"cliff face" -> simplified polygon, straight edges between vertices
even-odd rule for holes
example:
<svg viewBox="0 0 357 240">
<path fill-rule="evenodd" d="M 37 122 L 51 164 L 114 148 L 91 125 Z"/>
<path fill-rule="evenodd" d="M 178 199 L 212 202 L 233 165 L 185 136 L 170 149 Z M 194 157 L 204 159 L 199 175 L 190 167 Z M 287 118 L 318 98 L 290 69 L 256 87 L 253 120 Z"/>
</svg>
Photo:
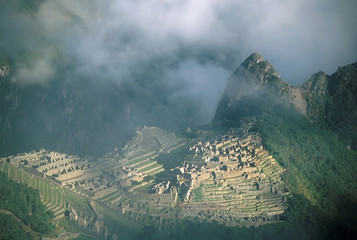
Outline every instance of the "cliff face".
<svg viewBox="0 0 357 240">
<path fill-rule="evenodd" d="M 295 105 L 298 110 L 304 114 L 306 114 L 306 99 L 303 91 L 299 88 L 291 86 L 286 83 L 281 79 L 279 74 L 269 62 L 263 59 L 261 55 L 257 53 L 254 53 L 247 58 L 231 76 L 228 81 L 224 94 L 218 106 L 215 118 L 216 121 L 225 117 L 223 116 L 231 111 L 234 111 L 241 98 L 247 96 L 254 96 L 258 97 L 267 92 L 281 96 L 284 100 Z"/>
<path fill-rule="evenodd" d="M 166 129 L 175 130 L 181 127 L 182 122 L 150 92 L 141 92 L 134 86 L 127 84 L 118 84 L 110 81 L 98 83 L 98 79 L 72 79 L 63 75 L 44 84 L 38 84 L 24 85 L 18 82 L 11 72 L 11 68 L 2 65 L 0 74 L 0 154 L 4 155 L 44 148 L 73 154 L 100 155 L 117 147 L 121 147 L 134 132 L 137 126 L 152 125 L 161 126 Z"/>
<path fill-rule="evenodd" d="M 238 69 L 232 74 L 228 80 L 222 99 L 220 100 L 216 115 L 224 112 L 230 109 L 237 102 L 243 97 L 252 94 L 262 87 L 273 82 L 281 82 L 280 76 L 276 71 L 271 65 L 271 64 L 263 59 L 260 54 L 254 53 L 242 63 Z"/>
<path fill-rule="evenodd" d="M 17 85 L 13 79 L 10 74 L 10 68 L 6 65 L 2 65 L 0 68 L 0 137 L 1 135 L 0 142 L 0 146 L 4 146 L 7 141 L 6 137 L 10 135 L 13 129 L 10 117 L 12 113 L 18 109 L 21 99 L 21 88 Z"/>
<path fill-rule="evenodd" d="M 223 120 L 231 117 L 237 114 L 244 114 L 239 117 L 244 116 L 248 111 L 253 112 L 262 107 L 259 103 L 264 103 L 265 107 L 279 102 L 293 105 L 302 114 L 311 121 L 323 126 L 328 127 L 340 133 L 346 144 L 353 148 L 357 148 L 357 128 L 354 126 L 357 121 L 357 63 L 351 64 L 344 67 L 340 67 L 337 72 L 329 76 L 320 71 L 312 75 L 310 79 L 300 86 L 292 86 L 284 82 L 271 64 L 262 58 L 260 54 L 254 53 L 245 60 L 231 76 L 228 81 L 224 94 L 221 99 L 218 106 L 215 117 L 215 121 Z M 247 97 L 249 102 L 255 101 L 255 105 L 251 105 L 247 104 Z"/>
<path fill-rule="evenodd" d="M 357 62 L 340 68 L 335 73 L 328 77 L 327 90 L 324 103 L 325 109 L 320 118 L 324 120 L 324 124 L 336 131 L 340 133 L 343 139 L 347 145 L 354 149 L 357 149 L 357 74 Z M 312 116 L 319 116 L 319 114 L 311 115 Z"/>
</svg>

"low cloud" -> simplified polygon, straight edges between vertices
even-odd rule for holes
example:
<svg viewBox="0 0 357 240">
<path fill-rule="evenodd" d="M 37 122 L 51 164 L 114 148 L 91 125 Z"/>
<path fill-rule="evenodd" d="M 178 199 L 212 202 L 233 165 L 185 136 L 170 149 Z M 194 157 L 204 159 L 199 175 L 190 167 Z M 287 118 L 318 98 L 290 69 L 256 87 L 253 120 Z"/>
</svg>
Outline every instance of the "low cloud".
<svg viewBox="0 0 357 240">
<path fill-rule="evenodd" d="M 50 62 L 46 61 L 46 59 L 41 59 L 33 63 L 29 66 L 30 65 L 19 65 L 16 77 L 22 82 L 25 84 L 40 83 L 45 83 L 54 76 L 54 71 L 53 67 Z"/>
<path fill-rule="evenodd" d="M 332 74 L 340 66 L 357 60 L 356 2 L 352 0 L 335 1 L 331 0 L 320 0 L 312 2 L 307 0 L 289 1 L 274 0 L 270 1 L 216 0 L 201 1 L 197 0 L 150 0 L 146 1 L 130 0 L 111 1 L 97 0 L 84 0 L 74 1 L 66 0 L 40 1 L 38 5 L 30 10 L 14 0 L 0 11 L 1 18 L 0 29 L 0 51 L 16 60 L 18 77 L 21 81 L 33 83 L 49 81 L 55 76 L 59 65 L 68 64 L 77 76 L 91 77 L 103 81 L 151 81 L 160 89 L 170 89 L 169 102 L 184 97 L 191 99 L 202 110 L 198 118 L 204 116 L 206 123 L 211 118 L 224 88 L 228 77 L 251 52 L 259 52 L 275 67 L 285 81 L 292 83 L 303 83 L 313 73 L 320 69 Z M 36 56 L 34 62 L 27 63 L 24 56 Z"/>
</svg>

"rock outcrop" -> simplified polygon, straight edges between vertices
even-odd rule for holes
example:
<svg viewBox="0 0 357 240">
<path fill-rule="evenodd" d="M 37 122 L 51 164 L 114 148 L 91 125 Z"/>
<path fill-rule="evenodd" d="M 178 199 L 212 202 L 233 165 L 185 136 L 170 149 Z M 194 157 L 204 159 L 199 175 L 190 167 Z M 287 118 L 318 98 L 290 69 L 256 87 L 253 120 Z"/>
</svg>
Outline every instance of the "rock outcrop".
<svg viewBox="0 0 357 240">
<path fill-rule="evenodd" d="M 269 62 L 263 59 L 261 55 L 257 53 L 253 53 L 247 58 L 231 76 L 228 81 L 224 94 L 219 104 L 216 114 L 215 119 L 218 120 L 228 112 L 235 108 L 235 103 L 238 103 L 242 97 L 253 95 L 259 95 L 263 92 L 270 91 L 279 95 L 286 101 L 292 103 L 302 114 L 306 115 L 307 110 L 306 90 L 299 87 L 290 86 L 282 80 L 279 74 Z"/>
<path fill-rule="evenodd" d="M 235 103 L 239 102 L 242 97 L 249 95 L 254 94 L 261 88 L 274 81 L 278 82 L 282 82 L 279 75 L 269 62 L 263 59 L 261 55 L 257 53 L 254 53 L 244 61 L 240 66 L 230 77 L 227 84 L 222 98 L 219 103 L 216 114 L 215 118 L 219 119 L 221 115 L 233 108 Z"/>
<path fill-rule="evenodd" d="M 356 109 L 357 99 L 357 62 L 343 67 L 339 67 L 338 71 L 330 76 L 321 71 L 312 75 L 310 79 L 303 84 L 298 86 L 293 86 L 286 83 L 281 79 L 279 74 L 269 62 L 263 59 L 261 55 L 256 52 L 249 56 L 229 78 L 225 91 L 219 103 L 214 120 L 218 121 L 231 118 L 236 116 L 245 117 L 248 112 L 257 111 L 256 109 L 262 108 L 262 102 L 265 107 L 279 102 L 293 105 L 298 111 L 311 121 L 328 127 L 340 133 L 347 145 L 353 148 L 357 148 L 357 130 L 354 126 L 357 119 L 357 113 Z M 250 105 L 246 104 L 255 100 L 255 103 Z M 249 96 L 249 100 L 242 101 Z"/>
</svg>

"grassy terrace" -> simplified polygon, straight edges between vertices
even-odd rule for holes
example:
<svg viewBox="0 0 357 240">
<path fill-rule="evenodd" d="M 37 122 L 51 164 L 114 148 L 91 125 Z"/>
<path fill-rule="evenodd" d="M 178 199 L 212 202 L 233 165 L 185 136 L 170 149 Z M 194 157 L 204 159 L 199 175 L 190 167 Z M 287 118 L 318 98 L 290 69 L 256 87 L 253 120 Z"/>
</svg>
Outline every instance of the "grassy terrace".
<svg viewBox="0 0 357 240">
<path fill-rule="evenodd" d="M 162 167 L 162 165 L 157 163 L 155 163 L 151 165 L 140 170 L 145 173 L 146 172 L 150 172 L 150 170 L 158 167 Z"/>
<path fill-rule="evenodd" d="M 129 162 L 137 160 L 142 158 L 146 158 L 146 157 L 151 155 L 155 155 L 155 152 L 149 152 L 141 151 L 143 152 L 138 152 L 138 153 L 129 157 L 128 158 Z"/>
<path fill-rule="evenodd" d="M 144 161 L 134 167 L 138 169 L 138 170 L 145 169 L 145 168 L 157 163 L 158 162 L 154 161 L 153 161 L 148 160 Z"/>
<path fill-rule="evenodd" d="M 121 193 L 117 193 L 113 195 L 112 195 L 101 202 L 107 203 L 107 204 L 111 203 L 111 204 L 118 201 L 122 198 L 122 194 Z"/>
<path fill-rule="evenodd" d="M 118 194 L 118 192 L 112 192 L 108 194 L 97 199 L 98 200 L 104 202 L 109 198 L 113 196 L 114 195 Z"/>
<path fill-rule="evenodd" d="M 88 204 L 88 200 L 63 188 L 56 184 L 44 179 L 36 177 L 30 174 L 25 171 L 5 162 L 2 171 L 7 172 L 9 177 L 14 180 L 27 185 L 35 189 L 39 190 L 42 201 L 47 207 L 50 210 L 54 211 L 57 216 L 65 211 L 66 203 L 68 202 L 70 206 L 75 208 L 79 212 L 84 212 L 88 215 L 94 215 L 93 211 Z"/>
<path fill-rule="evenodd" d="M 145 160 L 141 160 L 137 162 L 134 164 L 130 164 L 131 167 L 134 167 L 138 169 L 139 168 L 151 162 L 149 159 L 143 159 Z"/>
<path fill-rule="evenodd" d="M 151 169 L 146 171 L 145 174 L 152 176 L 162 171 L 164 171 L 164 167 L 163 169 L 161 165 L 160 167 L 155 167 L 157 168 Z"/>
<path fill-rule="evenodd" d="M 155 152 L 150 152 L 152 153 L 148 153 L 140 154 L 140 155 L 135 157 L 131 159 L 129 157 L 129 161 L 125 164 L 130 165 L 134 165 L 144 160 L 152 158 L 157 155 L 156 154 Z"/>
<path fill-rule="evenodd" d="M 141 152 L 133 156 L 129 157 L 129 161 L 124 164 L 127 165 L 137 169 L 145 174 L 150 175 L 155 175 L 155 174 L 164 170 L 163 165 L 158 163 L 155 158 L 157 157 L 157 153 L 153 152 Z M 133 187 L 132 186 L 128 186 L 123 188 L 127 189 L 125 190 L 129 190 Z M 102 199 L 106 198 L 106 196 L 103 196 Z"/>
</svg>

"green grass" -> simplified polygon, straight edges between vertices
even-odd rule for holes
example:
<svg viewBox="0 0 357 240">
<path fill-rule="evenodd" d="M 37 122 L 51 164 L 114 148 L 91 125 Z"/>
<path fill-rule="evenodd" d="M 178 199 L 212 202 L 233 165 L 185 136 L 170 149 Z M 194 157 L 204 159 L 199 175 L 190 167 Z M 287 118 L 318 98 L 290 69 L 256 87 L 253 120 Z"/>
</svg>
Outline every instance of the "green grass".
<svg viewBox="0 0 357 240">
<path fill-rule="evenodd" d="M 106 201 L 106 199 L 112 197 L 112 196 L 117 194 L 119 192 L 113 192 L 111 193 L 110 193 L 102 197 L 97 199 L 99 201 Z"/>
<path fill-rule="evenodd" d="M 151 157 L 155 156 L 155 153 L 151 153 L 153 154 L 150 154 L 147 156 L 137 159 L 136 159 L 132 161 L 128 160 L 130 161 L 125 164 L 129 165 L 132 165 L 136 163 L 140 162 L 146 159 L 153 158 Z M 130 159 L 136 158 L 134 157 Z"/>
<path fill-rule="evenodd" d="M 113 195 L 108 198 L 107 197 L 104 201 L 103 199 L 102 202 L 109 203 L 120 196 L 121 194 L 122 193 L 117 193 Z"/>
<path fill-rule="evenodd" d="M 145 175 L 146 174 L 149 176 L 153 176 L 165 170 L 163 169 L 165 168 L 159 168 L 157 169 L 149 171 L 146 171 Z"/>
<path fill-rule="evenodd" d="M 149 170 L 152 169 L 153 169 L 157 167 L 162 166 L 161 164 L 156 163 L 154 164 L 149 166 L 140 170 L 140 171 L 144 172 Z"/>
<path fill-rule="evenodd" d="M 193 192 L 195 195 L 195 201 L 202 201 L 204 199 L 204 195 L 202 189 L 203 191 L 203 187 L 201 186 L 193 190 Z"/>
<path fill-rule="evenodd" d="M 27 185 L 29 184 L 29 178 L 28 174 L 24 173 L 23 174 L 23 183 Z"/>
<path fill-rule="evenodd" d="M 22 176 L 23 171 L 18 170 L 17 173 L 17 177 L 16 177 L 18 181 L 21 181 L 19 182 L 23 183 L 23 176 L 22 178 L 23 174 Z"/>
<path fill-rule="evenodd" d="M 48 183 L 44 183 L 43 181 L 43 185 L 44 189 L 43 187 L 43 192 L 41 192 L 41 194 L 44 198 L 45 203 L 46 202 L 50 202 L 50 190 L 49 190 L 50 188 Z"/>
<path fill-rule="evenodd" d="M 136 154 L 129 157 L 128 159 L 129 161 L 133 159 L 144 155 L 148 153 L 149 152 L 143 152 L 145 151 L 141 152 L 140 152 Z"/>
<path fill-rule="evenodd" d="M 147 165 L 153 162 L 154 161 L 146 160 L 144 161 L 143 161 L 136 165 L 134 167 L 138 169 L 139 168 L 143 166 Z"/>
<path fill-rule="evenodd" d="M 10 164 L 9 165 L 8 170 L 9 174 L 8 176 L 12 179 L 17 180 L 16 177 L 16 167 Z"/>
<path fill-rule="evenodd" d="M 68 217 L 64 217 L 66 218 L 63 218 L 58 221 L 61 226 L 66 230 L 73 233 L 80 233 L 84 231 L 89 232 L 84 229 L 77 224 L 70 221 Z"/>
</svg>

